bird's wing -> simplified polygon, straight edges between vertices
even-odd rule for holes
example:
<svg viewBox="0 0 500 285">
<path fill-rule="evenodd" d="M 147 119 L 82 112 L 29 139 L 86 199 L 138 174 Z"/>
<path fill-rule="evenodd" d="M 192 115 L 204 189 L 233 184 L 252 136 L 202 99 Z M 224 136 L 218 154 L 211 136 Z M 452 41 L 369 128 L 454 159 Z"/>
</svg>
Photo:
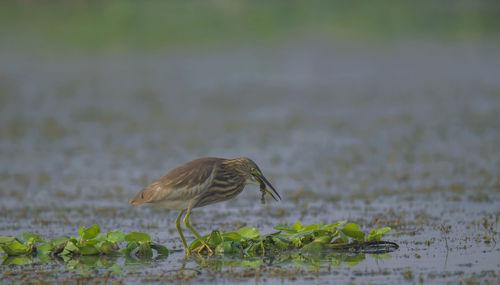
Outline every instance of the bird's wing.
<svg viewBox="0 0 500 285">
<path fill-rule="evenodd" d="M 178 167 L 173 169 L 137 193 L 129 202 L 134 205 L 151 202 L 158 202 L 164 200 L 189 200 L 200 194 L 205 188 L 210 186 L 213 180 L 217 168 L 220 162 L 218 158 L 201 158 L 186 163 Z"/>
</svg>

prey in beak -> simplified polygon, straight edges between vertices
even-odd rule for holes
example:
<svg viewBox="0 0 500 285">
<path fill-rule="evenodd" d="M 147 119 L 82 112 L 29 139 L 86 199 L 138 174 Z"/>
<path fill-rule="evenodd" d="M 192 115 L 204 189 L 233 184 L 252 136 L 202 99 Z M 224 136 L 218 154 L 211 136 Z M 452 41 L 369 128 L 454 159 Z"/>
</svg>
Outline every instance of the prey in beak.
<svg viewBox="0 0 500 285">
<path fill-rule="evenodd" d="M 264 204 L 265 202 L 265 195 L 266 193 L 270 195 L 274 200 L 278 201 L 278 199 L 281 200 L 281 198 L 279 194 L 268 180 L 260 173 L 259 173 L 256 175 L 260 183 L 260 190 L 262 194 L 261 199 L 261 203 Z M 273 192 L 270 191 L 267 187 L 268 185 L 272 190 Z M 274 194 L 275 194 L 277 195 L 275 196 Z M 278 197 L 277 199 L 276 196 Z"/>
</svg>

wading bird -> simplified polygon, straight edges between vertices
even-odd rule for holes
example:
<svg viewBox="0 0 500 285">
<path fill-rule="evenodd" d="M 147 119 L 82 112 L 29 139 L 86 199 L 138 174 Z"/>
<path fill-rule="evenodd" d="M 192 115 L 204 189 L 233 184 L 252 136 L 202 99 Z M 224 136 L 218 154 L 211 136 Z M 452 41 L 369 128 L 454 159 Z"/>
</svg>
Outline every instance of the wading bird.
<svg viewBox="0 0 500 285">
<path fill-rule="evenodd" d="M 231 199 L 241 193 L 247 184 L 254 184 L 259 185 L 263 196 L 267 192 L 273 199 L 278 200 L 267 187 L 271 188 L 276 196 L 281 199 L 280 195 L 264 176 L 255 162 L 248 158 L 243 157 L 226 159 L 224 158 L 206 157 L 190 161 L 173 169 L 140 191 L 129 201 L 132 206 L 144 203 L 160 203 L 167 209 L 177 210 L 181 212 L 175 220 L 175 225 L 180 237 L 187 255 L 190 253 L 180 227 L 181 216 L 186 213 L 183 219 L 184 224 L 201 242 L 211 254 L 212 251 L 200 235 L 193 229 L 188 220 L 192 209 Z"/>
</svg>

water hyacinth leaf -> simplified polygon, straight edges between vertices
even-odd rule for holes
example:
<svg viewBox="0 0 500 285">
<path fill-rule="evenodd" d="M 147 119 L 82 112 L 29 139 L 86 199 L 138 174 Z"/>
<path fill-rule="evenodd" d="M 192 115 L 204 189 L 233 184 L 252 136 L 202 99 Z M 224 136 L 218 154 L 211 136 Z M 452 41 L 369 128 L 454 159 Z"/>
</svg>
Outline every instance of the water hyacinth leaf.
<svg viewBox="0 0 500 285">
<path fill-rule="evenodd" d="M 354 239 L 359 241 L 363 241 L 364 239 L 365 234 L 363 232 L 359 231 L 359 227 L 357 224 L 353 223 L 347 223 L 341 231 L 343 233 L 347 236 L 354 238 Z"/>
<path fill-rule="evenodd" d="M 81 235 L 83 238 L 87 240 L 95 238 L 99 234 L 100 230 L 100 227 L 96 224 L 94 224 L 92 225 L 86 229 L 85 229 Z"/>
<path fill-rule="evenodd" d="M 302 229 L 302 224 L 298 221 L 297 221 L 293 223 L 292 226 L 293 228 L 297 230 L 297 231 Z"/>
<path fill-rule="evenodd" d="M 223 242 L 223 239 L 219 231 L 212 231 L 209 236 L 208 239 L 206 239 L 207 242 L 210 247 L 215 247 L 219 244 Z"/>
<path fill-rule="evenodd" d="M 51 250 L 50 250 L 53 254 L 57 255 L 63 251 L 66 245 L 66 244 L 70 238 L 69 236 L 63 236 L 56 238 L 51 238 L 49 241 L 50 246 L 51 244 Z"/>
<path fill-rule="evenodd" d="M 350 223 L 346 224 L 343 228 L 343 230 L 352 231 L 357 231 L 359 230 L 359 226 L 357 224 L 353 223 Z"/>
<path fill-rule="evenodd" d="M 332 236 L 330 235 L 319 235 L 321 236 L 316 236 L 314 240 L 316 242 L 326 243 L 330 243 L 330 242 L 332 238 Z"/>
<path fill-rule="evenodd" d="M 323 228 L 329 229 L 331 231 L 337 228 L 346 224 L 348 222 L 344 220 L 345 221 L 340 221 L 333 223 L 324 225 Z"/>
<path fill-rule="evenodd" d="M 306 244 L 303 248 L 302 246 L 302 250 L 309 251 L 322 251 L 326 249 L 325 243 L 321 242 L 313 241 L 313 242 Z"/>
<path fill-rule="evenodd" d="M 345 235 L 350 237 L 358 241 L 364 241 L 365 234 L 363 232 L 359 231 L 353 231 L 345 230 L 343 229 L 342 231 Z"/>
<path fill-rule="evenodd" d="M 15 240 L 16 240 L 16 237 L 14 236 L 0 236 L 0 246 L 4 244 L 9 244 Z"/>
<path fill-rule="evenodd" d="M 314 237 L 325 236 L 332 236 L 332 232 L 331 232 L 327 230 L 321 229 L 316 229 L 318 230 L 314 230 L 313 233 Z"/>
<path fill-rule="evenodd" d="M 51 238 L 49 241 L 51 244 L 56 245 L 61 244 L 67 242 L 70 238 L 70 237 L 66 235 L 64 236 L 63 236 L 55 238 Z"/>
<path fill-rule="evenodd" d="M 13 241 L 7 244 L 3 244 L 1 245 L 2 249 L 7 255 L 12 256 L 25 255 L 30 254 L 33 248 L 32 244 L 23 244 L 16 240 Z"/>
<path fill-rule="evenodd" d="M 79 247 L 74 244 L 76 243 L 72 240 L 68 240 L 66 244 L 62 253 L 64 255 L 73 254 L 71 255 L 78 254 L 79 254 Z"/>
<path fill-rule="evenodd" d="M 152 250 L 149 242 L 144 242 L 140 244 L 136 253 L 134 254 L 138 257 L 142 259 L 151 259 L 153 256 L 153 252 Z"/>
<path fill-rule="evenodd" d="M 227 232 L 222 234 L 222 237 L 224 241 L 236 241 L 238 242 L 243 240 L 241 239 L 243 239 L 241 235 L 235 232 Z"/>
<path fill-rule="evenodd" d="M 299 230 L 304 231 L 315 230 L 319 228 L 320 227 L 316 224 L 312 224 L 304 226 Z"/>
<path fill-rule="evenodd" d="M 377 228 L 370 230 L 367 239 L 367 241 L 376 240 L 380 240 L 381 236 L 391 231 L 391 228 L 389 227 L 384 227 L 382 228 Z"/>
<path fill-rule="evenodd" d="M 135 241 L 132 242 L 128 243 L 127 243 L 126 247 L 119 250 L 119 252 L 126 254 L 128 257 L 132 251 L 139 247 L 139 243 Z"/>
<path fill-rule="evenodd" d="M 40 258 L 40 256 L 45 256 L 50 254 L 51 250 L 51 244 L 47 242 L 48 243 L 44 243 L 36 247 L 37 254 Z"/>
<path fill-rule="evenodd" d="M 104 234 L 102 234 L 97 236 L 94 238 L 90 240 L 94 241 L 97 245 L 97 243 L 101 243 L 107 240 L 107 236 Z"/>
<path fill-rule="evenodd" d="M 115 244 L 115 243 L 109 241 L 105 241 L 101 243 L 100 243 L 98 247 L 99 252 L 103 253 L 104 254 L 109 254 L 113 252 L 117 248 Z"/>
<path fill-rule="evenodd" d="M 221 254 L 227 254 L 233 252 L 233 242 L 231 241 L 225 241 L 221 243 L 215 248 L 215 252 Z"/>
<path fill-rule="evenodd" d="M 342 243 L 348 243 L 349 241 L 349 239 L 347 235 L 345 235 L 343 231 L 339 231 L 339 237 L 342 241 Z"/>
<path fill-rule="evenodd" d="M 79 236 L 81 237 L 83 234 L 83 232 L 85 228 L 86 227 L 82 225 L 82 226 L 79 227 L 78 232 Z"/>
<path fill-rule="evenodd" d="M 95 255 L 99 254 L 99 252 L 97 248 L 93 245 L 86 244 L 82 246 L 81 246 L 79 250 L 80 250 L 80 254 L 86 256 L 91 255 Z"/>
<path fill-rule="evenodd" d="M 272 240 L 275 246 L 276 247 L 282 250 L 287 249 L 290 245 L 290 241 L 288 241 L 288 240 L 278 236 L 272 236 Z"/>
<path fill-rule="evenodd" d="M 95 239 L 90 239 L 92 240 L 87 240 L 85 241 L 85 245 L 91 245 L 95 246 L 98 242 L 99 244 L 99 241 Z"/>
<path fill-rule="evenodd" d="M 130 232 L 129 234 L 125 235 L 124 240 L 128 243 L 135 241 L 138 242 L 149 242 L 151 241 L 151 237 L 146 233 L 142 232 Z"/>
<path fill-rule="evenodd" d="M 241 228 L 236 231 L 239 235 L 247 239 L 254 239 L 258 238 L 261 232 L 255 228 L 254 227 L 246 226 Z"/>
<path fill-rule="evenodd" d="M 196 248 L 197 248 L 202 245 L 201 241 L 197 238 L 196 239 L 192 241 L 190 245 L 189 244 L 188 249 L 192 250 Z M 208 234 L 201 237 L 204 238 L 202 239 L 207 240 L 210 234 Z"/>
<path fill-rule="evenodd" d="M 27 232 L 23 232 L 22 235 L 23 240 L 27 241 L 31 239 L 33 239 L 34 242 L 45 242 L 38 234 Z"/>
<path fill-rule="evenodd" d="M 111 232 L 110 232 L 106 234 L 107 240 L 113 243 L 116 243 L 121 241 L 125 238 L 125 234 L 122 232 L 118 230 L 116 230 Z"/>
<path fill-rule="evenodd" d="M 158 255 L 167 256 L 168 256 L 169 252 L 168 248 L 165 247 L 165 246 L 155 243 L 151 243 L 150 246 L 153 249 L 157 251 Z"/>
<path fill-rule="evenodd" d="M 248 247 L 245 251 L 250 254 L 260 254 L 258 253 L 264 254 L 264 246 L 262 241 L 255 243 Z"/>
<path fill-rule="evenodd" d="M 201 241 L 199 239 L 195 239 L 188 247 L 189 250 L 193 250 L 193 249 L 197 248 L 202 245 Z"/>
<path fill-rule="evenodd" d="M 274 227 L 274 229 L 286 232 L 287 233 L 296 233 L 297 231 L 297 229 L 291 226 L 279 224 Z"/>
<path fill-rule="evenodd" d="M 289 237 L 291 241 L 298 245 L 302 244 L 302 240 L 310 236 L 314 233 L 314 230 L 310 230 L 306 231 L 302 231 L 295 234 L 293 234 Z"/>
</svg>

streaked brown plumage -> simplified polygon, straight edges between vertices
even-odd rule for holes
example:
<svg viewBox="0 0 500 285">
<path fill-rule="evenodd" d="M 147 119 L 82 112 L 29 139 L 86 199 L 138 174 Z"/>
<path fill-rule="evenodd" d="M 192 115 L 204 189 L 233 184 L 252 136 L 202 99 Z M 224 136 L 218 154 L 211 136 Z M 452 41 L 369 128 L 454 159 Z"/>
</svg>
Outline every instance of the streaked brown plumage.
<svg viewBox="0 0 500 285">
<path fill-rule="evenodd" d="M 180 219 L 183 213 L 186 212 L 183 222 L 188 229 L 211 251 L 199 234 L 190 226 L 188 218 L 193 208 L 200 207 L 214 203 L 231 199 L 242 192 L 246 184 L 264 185 L 265 191 L 277 200 L 271 191 L 267 189 L 266 184 L 270 187 L 281 200 L 281 198 L 274 188 L 263 175 L 257 165 L 251 159 L 243 157 L 226 159 L 222 158 L 208 157 L 204 157 L 188 162 L 171 170 L 161 177 L 140 191 L 130 200 L 130 204 L 135 205 L 146 203 L 161 203 L 168 209 L 178 210 L 181 211 L 175 222 L 185 249 L 187 254 L 190 254 L 188 249 L 180 227 Z"/>
</svg>

